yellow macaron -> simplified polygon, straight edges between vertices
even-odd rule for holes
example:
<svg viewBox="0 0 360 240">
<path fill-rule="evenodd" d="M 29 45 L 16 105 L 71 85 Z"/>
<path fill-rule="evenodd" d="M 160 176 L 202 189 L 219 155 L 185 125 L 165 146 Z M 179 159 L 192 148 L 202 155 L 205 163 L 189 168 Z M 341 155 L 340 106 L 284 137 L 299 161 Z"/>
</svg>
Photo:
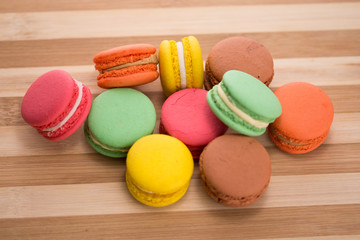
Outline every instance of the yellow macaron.
<svg viewBox="0 0 360 240">
<path fill-rule="evenodd" d="M 200 45 L 197 39 L 193 36 L 189 36 L 183 38 L 179 43 L 172 40 L 165 40 L 161 42 L 159 49 L 159 65 L 161 82 L 164 94 L 168 97 L 173 93 L 182 89 L 189 88 L 203 88 L 204 78 L 203 62 Z"/>
<path fill-rule="evenodd" d="M 134 143 L 127 154 L 126 165 L 126 181 L 129 191 L 135 199 L 144 204 L 155 207 L 160 207 L 169 205 L 179 200 L 186 192 L 189 186 L 194 167 L 193 159 L 191 154 L 187 147 L 179 140 L 171 136 L 159 134 L 153 134 L 141 138 Z"/>
</svg>

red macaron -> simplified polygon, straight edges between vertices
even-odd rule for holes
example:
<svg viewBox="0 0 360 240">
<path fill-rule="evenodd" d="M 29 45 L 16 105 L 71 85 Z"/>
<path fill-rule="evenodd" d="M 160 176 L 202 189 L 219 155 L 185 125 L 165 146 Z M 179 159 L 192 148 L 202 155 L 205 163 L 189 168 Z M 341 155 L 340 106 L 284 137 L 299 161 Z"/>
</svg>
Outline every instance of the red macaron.
<svg viewBox="0 0 360 240">
<path fill-rule="evenodd" d="M 126 45 L 110 49 L 99 53 L 94 57 L 93 61 L 95 64 L 95 69 L 99 71 L 98 80 L 97 85 L 103 88 L 128 87 L 140 85 L 151 82 L 157 79 L 159 75 L 157 68 L 158 60 L 156 54 L 156 47 L 149 44 L 135 44 L 131 45 Z"/>
<path fill-rule="evenodd" d="M 82 124 L 85 120 L 90 110 L 92 99 L 90 90 L 82 83 L 73 79 L 69 73 L 61 70 L 53 70 L 42 75 L 33 83 L 27 91 L 23 99 L 21 107 L 21 113 L 24 120 L 38 131 L 43 136 L 48 140 L 55 141 L 63 139 L 73 134 Z"/>
</svg>

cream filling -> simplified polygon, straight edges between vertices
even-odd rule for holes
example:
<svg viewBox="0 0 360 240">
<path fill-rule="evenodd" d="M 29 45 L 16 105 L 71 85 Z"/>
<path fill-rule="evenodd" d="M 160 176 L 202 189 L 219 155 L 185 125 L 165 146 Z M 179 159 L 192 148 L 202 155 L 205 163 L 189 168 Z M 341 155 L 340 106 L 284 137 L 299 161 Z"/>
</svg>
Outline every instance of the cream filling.
<svg viewBox="0 0 360 240">
<path fill-rule="evenodd" d="M 310 143 L 298 143 L 292 142 L 279 135 L 275 129 L 271 126 L 270 127 L 271 131 L 280 139 L 284 142 L 285 142 L 291 145 L 298 146 L 302 146 L 312 144 Z"/>
<path fill-rule="evenodd" d="M 83 87 L 82 83 L 77 81 L 74 78 L 74 80 L 78 87 L 79 93 L 75 103 L 71 110 L 65 118 L 59 123 L 55 126 L 41 130 L 43 131 L 50 132 L 55 131 L 62 127 L 74 114 L 79 106 L 82 99 L 83 91 Z"/>
<path fill-rule="evenodd" d="M 220 98 L 226 105 L 229 108 L 239 117 L 248 123 L 258 128 L 265 128 L 267 127 L 269 123 L 260 121 L 252 118 L 252 117 L 247 114 L 240 109 L 234 104 L 230 101 L 223 89 L 222 88 L 220 83 L 217 87 L 217 91 Z"/>
<path fill-rule="evenodd" d="M 177 47 L 178 55 L 179 67 L 180 73 L 181 85 L 181 89 L 185 89 L 187 87 L 186 84 L 186 72 L 185 61 L 184 50 L 182 42 L 178 42 L 176 43 Z"/>
<path fill-rule="evenodd" d="M 144 58 L 134 62 L 131 62 L 119 65 L 105 69 L 104 69 L 99 72 L 103 73 L 109 71 L 115 70 L 119 70 L 125 68 L 133 66 L 149 64 L 158 64 L 158 60 L 156 55 L 154 54 L 146 58 Z"/>
<path fill-rule="evenodd" d="M 128 173 L 126 173 L 127 177 L 127 179 L 131 184 L 133 186 L 139 190 L 140 192 L 144 192 L 150 194 L 154 194 L 154 192 L 148 191 L 142 188 L 136 184 L 135 183 L 133 179 L 132 179 Z"/>
<path fill-rule="evenodd" d="M 124 153 L 128 152 L 129 149 L 122 149 L 112 148 L 104 145 L 97 140 L 92 134 L 89 128 L 87 126 L 87 131 L 91 140 L 96 144 L 103 148 L 104 149 L 115 152 L 124 152 Z"/>
</svg>

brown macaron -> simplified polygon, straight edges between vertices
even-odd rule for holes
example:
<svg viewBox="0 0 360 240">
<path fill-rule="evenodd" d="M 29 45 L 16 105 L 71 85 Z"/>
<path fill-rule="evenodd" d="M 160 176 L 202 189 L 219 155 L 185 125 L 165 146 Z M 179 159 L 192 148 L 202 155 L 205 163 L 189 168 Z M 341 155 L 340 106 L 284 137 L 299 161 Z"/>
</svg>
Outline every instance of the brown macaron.
<svg viewBox="0 0 360 240">
<path fill-rule="evenodd" d="M 235 135 L 224 135 L 215 139 L 206 146 L 200 157 L 199 164 L 202 182 L 205 189 L 209 195 L 216 201 L 226 206 L 239 207 L 250 205 L 259 199 L 266 189 L 270 181 L 271 171 L 271 163 L 270 158 L 265 148 L 257 141 L 250 137 Z"/>
<path fill-rule="evenodd" d="M 268 86 L 272 81 L 274 73 L 274 68 L 273 59 L 270 53 L 264 45 L 252 39 L 238 36 L 239 37 L 233 37 L 227 38 L 217 43 L 211 50 L 207 58 L 205 68 L 206 75 L 204 84 L 206 89 L 209 90 L 221 81 L 224 73 L 230 70 L 238 70 L 249 74 L 258 79 Z"/>
</svg>

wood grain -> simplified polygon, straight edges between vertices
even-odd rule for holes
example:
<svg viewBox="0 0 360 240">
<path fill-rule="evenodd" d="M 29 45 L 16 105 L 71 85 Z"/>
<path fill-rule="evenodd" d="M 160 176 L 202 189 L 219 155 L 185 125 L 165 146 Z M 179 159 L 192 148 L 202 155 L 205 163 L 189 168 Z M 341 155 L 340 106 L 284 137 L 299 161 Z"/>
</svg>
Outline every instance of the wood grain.
<svg viewBox="0 0 360 240">
<path fill-rule="evenodd" d="M 55 66 L 72 65 L 89 65 L 93 64 L 92 59 L 97 52 L 116 46 L 137 43 L 147 43 L 159 46 L 162 40 L 169 39 L 180 40 L 184 35 L 168 34 L 163 36 L 102 37 L 98 35 L 94 38 L 79 39 L 75 38 L 68 39 L 36 40 L 0 41 L 0 67 L 4 68 L 21 67 Z M 360 55 L 360 30 L 317 31 L 299 31 L 263 33 L 246 33 L 242 32 L 236 33 L 230 33 L 196 34 L 196 36 L 201 43 L 201 48 L 205 59 L 214 45 L 219 41 L 227 37 L 239 35 L 255 39 L 265 45 L 270 51 L 273 57 L 278 58 L 334 57 L 339 56 L 356 56 Z M 293 46 L 305 46 L 307 48 Z"/>
<path fill-rule="evenodd" d="M 200 1 L 202 0 L 181 0 L 170 2 L 166 0 L 157 0 L 153 1 L 141 0 L 136 1 L 128 0 L 117 1 L 107 0 L 100 1 L 86 0 L 79 0 L 75 2 L 71 0 L 60 0 L 56 1 L 38 0 L 34 0 L 29 5 L 27 0 L 16 0 L 3 5 L 0 8 L 0 12 L 30 12 L 47 11 L 86 10 L 113 9 L 145 8 L 150 8 L 156 6 L 165 8 L 168 7 L 210 6 L 229 5 L 241 5 L 274 4 L 309 3 L 318 3 L 337 2 L 337 0 L 294 0 L 290 1 L 284 0 L 223 0 L 220 2 L 216 0 Z M 348 0 L 348 2 L 357 1 L 355 0 Z"/>
<path fill-rule="evenodd" d="M 174 34 L 199 34 L 222 33 L 257 32 L 301 31 L 336 30 L 351 30 L 358 29 L 360 22 L 358 18 L 358 10 L 360 3 L 329 3 L 327 4 L 311 4 L 311 7 L 303 4 L 271 5 L 221 6 L 197 7 L 183 7 L 180 12 L 177 8 L 169 8 L 165 10 L 161 8 L 137 9 L 128 10 L 122 9 L 83 11 L 34 12 L 20 13 L 4 13 L 0 15 L 0 28 L 4 30 L 0 32 L 0 41 L 15 40 L 55 39 L 68 38 L 113 37 L 121 36 L 125 37 Z M 249 19 L 256 19 L 256 21 L 244 21 Z"/>
<path fill-rule="evenodd" d="M 84 154 L 46 155 L 27 156 L 25 159 L 23 156 L 7 157 L 0 158 L 0 187 L 30 186 L 37 185 L 56 185 L 73 184 L 96 183 L 106 183 L 120 181 L 124 181 L 125 177 L 125 159 L 110 159 L 96 153 L 88 153 Z M 306 155 L 293 156 L 281 151 L 274 147 L 265 147 L 271 156 L 272 166 L 272 176 L 303 175 L 313 174 L 342 173 L 360 173 L 360 165 L 358 162 L 358 156 L 360 156 L 360 143 L 354 144 L 330 145 L 327 144 L 323 145 L 315 152 L 310 153 Z M 200 173 L 198 167 L 198 163 L 196 160 L 193 179 L 200 179 Z M 346 151 L 348 158 L 342 157 Z"/>
<path fill-rule="evenodd" d="M 0 220 L 2 235 L 8 239 L 22 239 L 28 237 L 39 239 L 67 239 L 71 238 L 100 239 L 140 239 L 228 239 L 238 238 L 245 239 L 272 239 L 291 238 L 298 236 L 307 239 L 315 236 L 332 237 L 339 236 L 338 240 L 352 232 L 356 236 L 360 235 L 358 227 L 360 216 L 360 204 L 350 204 L 346 205 L 297 207 L 272 208 L 259 210 L 255 208 L 249 209 L 224 209 L 220 211 L 211 210 L 205 211 L 144 213 L 136 214 L 113 214 L 97 216 L 58 217 L 54 218 L 50 217 L 43 218 L 21 219 Z"/>
<path fill-rule="evenodd" d="M 0 5 L 0 239 L 187 239 L 246 239 L 317 240 L 360 239 L 360 26 L 360 1 L 318 0 L 238 0 L 211 1 L 190 0 L 168 1 L 161 0 L 119 1 L 81 0 L 77 1 L 15 0 Z M 330 97 L 334 106 L 335 114 L 328 138 L 318 149 L 307 154 L 293 155 L 281 151 L 271 142 L 266 134 L 256 138 L 268 151 L 272 164 L 271 182 L 263 197 L 256 203 L 245 208 L 229 208 L 216 203 L 203 191 L 197 160 L 189 191 L 178 203 L 164 208 L 151 208 L 139 203 L 128 193 L 125 182 L 126 159 L 111 159 L 97 153 L 85 142 L 82 126 L 74 135 L 60 142 L 49 142 L 23 121 L 20 110 L 22 99 L 27 89 L 41 74 L 54 69 L 63 69 L 88 86 L 94 98 L 105 90 L 98 87 L 92 59 L 97 52 L 121 45 L 135 43 L 148 43 L 158 46 L 163 39 L 178 40 L 191 33 L 197 37 L 201 45 L 204 60 L 217 42 L 227 37 L 241 35 L 255 39 L 266 46 L 274 58 L 275 76 L 270 86 L 273 90 L 287 83 L 296 81 L 309 82 L 321 87 Z M 159 80 L 135 88 L 147 95 L 155 105 L 157 115 L 156 134 L 158 129 L 161 106 L 165 100 Z M 237 134 L 231 128 L 226 134 Z"/>
<path fill-rule="evenodd" d="M 314 83 L 321 87 L 325 86 L 330 88 L 342 86 L 350 89 L 349 85 L 356 86 L 360 85 L 358 78 L 360 74 L 360 56 L 343 56 L 341 57 L 324 57 L 275 59 L 274 62 L 275 73 L 274 78 L 270 86 L 274 89 L 287 83 L 298 81 Z M 93 65 L 88 65 L 70 66 L 65 65 L 61 66 L 39 67 L 9 68 L 0 68 L 0 78 L 7 81 L 0 81 L 0 97 L 22 97 L 32 82 L 36 80 L 39 76 L 48 71 L 55 69 L 61 69 L 70 73 L 73 77 L 87 85 L 94 96 L 99 94 L 105 90 L 100 88 L 96 84 L 97 70 L 96 72 Z M 136 87 L 136 89 L 145 93 L 156 93 L 161 99 L 161 82 L 158 80 L 148 84 Z M 353 98 L 352 101 L 356 102 L 359 99 Z M 353 107 L 360 106 L 353 103 Z"/>
<path fill-rule="evenodd" d="M 359 112 L 360 108 L 360 99 L 358 97 L 360 90 L 360 85 L 352 85 L 346 86 L 340 85 L 342 86 L 322 86 L 322 89 L 328 94 L 330 98 L 339 101 L 334 101 L 334 105 L 335 113 Z M 2 97 L 3 101 L 0 104 L 0 126 L 24 126 L 28 124 L 22 119 L 21 112 L 21 107 L 22 97 Z M 163 101 L 164 96 L 151 92 L 144 92 L 156 105 L 156 111 L 158 118 L 160 115 L 161 110 L 160 106 Z M 95 99 L 99 94 L 94 94 L 92 99 Z"/>
<path fill-rule="evenodd" d="M 0 137 L 2 144 L 0 147 L 0 157 L 21 156 L 25 156 L 69 154 L 74 154 L 95 153 L 95 152 L 84 139 L 84 135 L 82 128 L 74 134 L 61 142 L 51 142 L 40 136 L 39 135 L 36 130 L 28 126 L 5 126 L 0 128 L 2 134 Z M 335 114 L 331 130 L 324 144 L 337 144 L 360 143 L 360 112 L 355 113 L 341 113 Z M 266 147 L 273 146 L 273 144 L 266 134 L 255 138 Z M 154 131 L 154 133 L 158 133 L 159 118 Z M 235 132 L 231 129 L 227 132 L 234 134 Z"/>
<path fill-rule="evenodd" d="M 0 195 L 4 197 L 0 199 L 0 204 L 12 207 L 0 209 L 0 219 L 9 218 L 45 217 L 68 216 L 96 215 L 101 214 L 119 214 L 161 212 L 175 212 L 205 210 L 222 210 L 230 208 L 219 204 L 209 198 L 205 192 L 199 179 L 193 179 L 186 195 L 177 203 L 165 208 L 150 208 L 144 205 L 139 204 L 130 194 L 121 194 L 127 191 L 126 183 L 122 181 L 111 183 L 75 184 L 43 186 L 5 187 L 0 188 Z M 360 173 L 349 173 L 345 174 L 296 175 L 288 176 L 272 176 L 271 183 L 261 199 L 246 208 L 268 208 L 321 205 L 354 204 L 360 204 L 360 188 L 358 188 L 356 183 L 360 181 Z M 300 180 L 302 184 L 297 184 Z"/>
</svg>

